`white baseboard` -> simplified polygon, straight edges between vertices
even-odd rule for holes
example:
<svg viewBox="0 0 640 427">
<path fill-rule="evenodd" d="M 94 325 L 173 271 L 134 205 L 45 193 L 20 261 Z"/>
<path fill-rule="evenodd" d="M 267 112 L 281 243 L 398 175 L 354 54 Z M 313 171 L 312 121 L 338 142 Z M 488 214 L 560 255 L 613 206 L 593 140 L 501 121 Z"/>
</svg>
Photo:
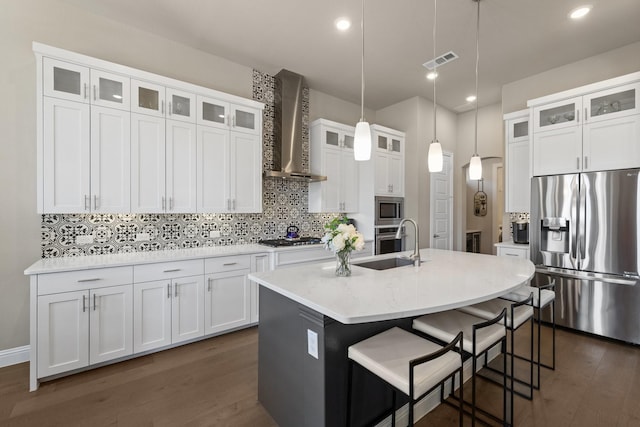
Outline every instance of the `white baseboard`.
<svg viewBox="0 0 640 427">
<path fill-rule="evenodd" d="M 30 345 L 25 346 L 12 348 L 4 350 L 0 350 L 0 368 L 24 362 L 29 361 L 30 357 Z"/>
</svg>

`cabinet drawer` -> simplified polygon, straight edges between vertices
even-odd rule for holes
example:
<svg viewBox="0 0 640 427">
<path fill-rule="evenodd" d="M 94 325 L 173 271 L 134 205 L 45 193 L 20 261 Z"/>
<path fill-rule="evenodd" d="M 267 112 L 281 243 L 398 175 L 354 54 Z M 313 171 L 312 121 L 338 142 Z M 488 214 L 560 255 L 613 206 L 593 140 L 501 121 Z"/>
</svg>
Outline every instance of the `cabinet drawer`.
<svg viewBox="0 0 640 427">
<path fill-rule="evenodd" d="M 38 275 L 38 295 L 52 294 L 62 292 L 75 291 L 93 289 L 116 285 L 131 284 L 133 280 L 133 268 L 129 266 L 120 267 L 93 269 L 55 273 L 42 274 Z"/>
<path fill-rule="evenodd" d="M 189 260 L 150 264 L 140 265 L 134 266 L 134 273 L 133 275 L 135 283 L 159 280 L 198 275 L 202 275 L 204 273 L 203 268 L 203 260 L 199 259 L 195 260 Z"/>
<path fill-rule="evenodd" d="M 276 269 L 289 266 L 293 266 L 297 264 L 311 263 L 330 260 L 335 258 L 335 254 L 328 250 L 327 250 L 322 246 L 318 245 L 313 247 L 307 247 L 293 250 L 289 250 L 275 253 L 275 267 Z"/>
<path fill-rule="evenodd" d="M 211 258 L 205 259 L 205 274 L 244 269 L 251 269 L 251 255 L 242 255 L 240 256 L 231 256 Z"/>
<path fill-rule="evenodd" d="M 499 247 L 497 253 L 498 256 L 504 256 L 519 257 L 527 259 L 529 258 L 529 253 L 528 249 L 512 248 Z"/>
</svg>

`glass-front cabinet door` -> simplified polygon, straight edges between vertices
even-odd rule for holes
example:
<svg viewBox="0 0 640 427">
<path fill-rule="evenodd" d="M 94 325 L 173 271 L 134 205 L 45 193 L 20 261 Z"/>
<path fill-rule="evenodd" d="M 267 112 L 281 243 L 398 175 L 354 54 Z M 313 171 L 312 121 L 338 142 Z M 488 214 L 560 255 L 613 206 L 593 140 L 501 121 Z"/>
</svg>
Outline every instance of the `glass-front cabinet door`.
<svg viewBox="0 0 640 427">
<path fill-rule="evenodd" d="M 45 57 L 43 60 L 43 77 L 44 95 L 61 99 L 89 103 L 89 83 L 90 73 L 89 68 Z"/>
<path fill-rule="evenodd" d="M 91 79 L 91 104 L 128 111 L 130 110 L 130 78 L 123 76 L 93 69 L 90 71 Z"/>
<path fill-rule="evenodd" d="M 534 127 L 535 131 L 543 131 L 573 126 L 577 126 L 581 121 L 580 115 L 582 104 L 582 98 L 579 97 L 557 102 L 534 108 Z"/>
<path fill-rule="evenodd" d="M 640 113 L 640 83 L 635 83 L 626 85 L 588 95 L 584 97 L 584 105 L 587 122 L 604 120 L 636 114 Z"/>
<path fill-rule="evenodd" d="M 339 131 L 338 131 L 334 129 L 326 129 L 324 132 L 324 143 L 329 146 L 338 148 L 339 146 L 340 148 L 340 136 Z"/>
<path fill-rule="evenodd" d="M 508 142 L 511 143 L 526 141 L 529 139 L 529 118 L 523 118 L 521 119 L 514 119 L 508 121 Z"/>
<path fill-rule="evenodd" d="M 261 134 L 260 123 L 260 110 L 254 108 L 231 104 L 231 114 L 232 120 L 231 126 L 233 130 L 256 134 Z"/>
<path fill-rule="evenodd" d="M 401 153 L 402 147 L 401 139 L 391 138 L 391 143 L 388 150 L 394 153 Z"/>
<path fill-rule="evenodd" d="M 201 96 L 197 96 L 197 118 L 196 120 L 197 124 L 221 128 L 228 129 L 229 104 L 225 102 L 211 98 Z"/>
<path fill-rule="evenodd" d="M 196 120 L 196 110 L 195 106 L 196 102 L 196 98 L 195 94 L 185 92 L 170 88 L 166 88 L 166 95 L 168 103 L 167 108 L 167 118 L 194 123 Z"/>
<path fill-rule="evenodd" d="M 131 80 L 131 111 L 137 113 L 160 117 L 164 117 L 165 113 L 165 87 L 154 83 L 136 80 Z"/>
<path fill-rule="evenodd" d="M 382 135 L 378 135 L 376 145 L 378 150 L 381 151 L 388 151 L 389 144 L 388 143 L 388 139 L 387 137 Z"/>
</svg>

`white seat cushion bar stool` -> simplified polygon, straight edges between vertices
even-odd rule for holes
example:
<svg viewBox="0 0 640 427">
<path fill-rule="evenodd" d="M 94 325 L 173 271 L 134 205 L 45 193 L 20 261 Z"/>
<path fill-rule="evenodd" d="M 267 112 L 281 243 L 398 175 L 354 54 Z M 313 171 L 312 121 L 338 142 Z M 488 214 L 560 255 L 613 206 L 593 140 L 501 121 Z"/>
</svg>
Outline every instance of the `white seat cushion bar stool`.
<svg viewBox="0 0 640 427">
<path fill-rule="evenodd" d="M 493 318 L 502 311 L 506 309 L 506 322 L 507 330 L 511 331 L 510 349 L 511 375 L 511 389 L 517 394 L 531 400 L 533 396 L 533 382 L 534 377 L 533 372 L 534 361 L 533 352 L 534 343 L 533 332 L 533 320 L 530 324 L 530 353 L 528 358 L 521 358 L 529 362 L 529 377 L 528 381 L 522 380 L 515 377 L 514 350 L 514 332 L 521 326 L 528 321 L 533 319 L 533 308 L 531 304 L 533 297 L 531 293 L 524 301 L 514 302 L 498 298 L 480 303 L 459 308 L 456 310 L 488 320 Z M 524 384 L 528 387 L 528 394 L 520 392 L 514 390 L 514 381 Z"/>
<path fill-rule="evenodd" d="M 351 399 L 352 363 L 356 363 L 377 376 L 393 387 L 394 403 L 391 411 L 392 419 L 392 425 L 395 425 L 395 395 L 396 389 L 410 398 L 409 407 L 409 426 L 413 425 L 413 404 L 441 385 L 441 399 L 443 395 L 444 383 L 450 378 L 452 382 L 451 387 L 452 393 L 455 388 L 454 383 L 455 374 L 459 374 L 460 390 L 462 389 L 462 369 L 463 365 L 461 344 L 462 338 L 461 331 L 445 347 L 427 340 L 397 327 L 388 330 L 352 345 L 348 349 L 349 364 L 348 413 L 348 425 L 351 425 Z M 463 408 L 461 402 L 459 406 L 460 427 L 463 425 Z M 454 351 L 456 346 L 460 347 L 459 351 Z"/>
<path fill-rule="evenodd" d="M 502 354 L 506 353 L 506 326 L 499 324 L 506 316 L 506 310 L 489 321 L 455 310 L 450 311 L 442 312 L 422 316 L 413 320 L 413 328 L 423 334 L 443 342 L 448 342 L 458 331 L 462 331 L 463 335 L 462 345 L 464 350 L 472 359 L 472 399 L 471 406 L 472 426 L 476 421 L 476 410 L 498 422 L 507 424 L 507 395 L 506 354 L 504 358 L 503 389 L 503 418 L 501 419 L 494 414 L 476 407 L 476 372 L 478 368 L 477 359 L 481 356 L 500 343 Z"/>
<path fill-rule="evenodd" d="M 517 289 L 500 297 L 509 301 L 520 302 L 526 299 L 533 292 L 533 300 L 532 304 L 537 314 L 534 317 L 536 321 L 538 330 L 537 345 L 537 363 L 538 367 L 537 380 L 537 388 L 539 388 L 540 380 L 540 366 L 553 370 L 555 370 L 556 350 L 555 352 L 556 342 L 555 303 L 555 281 L 551 280 L 549 284 L 537 287 L 528 286 L 524 286 Z M 552 361 L 551 365 L 542 363 L 541 358 L 541 309 L 551 304 L 552 328 Z"/>
</svg>

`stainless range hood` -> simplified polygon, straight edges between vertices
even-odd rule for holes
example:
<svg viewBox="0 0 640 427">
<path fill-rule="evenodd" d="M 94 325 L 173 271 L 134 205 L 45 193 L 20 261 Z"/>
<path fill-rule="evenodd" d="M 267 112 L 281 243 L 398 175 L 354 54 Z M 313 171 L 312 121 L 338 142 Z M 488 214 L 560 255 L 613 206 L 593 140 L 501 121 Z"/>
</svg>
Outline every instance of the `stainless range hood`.
<svg viewBox="0 0 640 427">
<path fill-rule="evenodd" d="M 275 106 L 274 129 L 273 170 L 264 172 L 265 177 L 271 177 L 310 182 L 326 180 L 326 176 L 313 175 L 303 171 L 302 164 L 302 104 L 304 77 L 296 73 L 284 69 L 275 75 L 275 93 L 274 100 Z"/>
</svg>

